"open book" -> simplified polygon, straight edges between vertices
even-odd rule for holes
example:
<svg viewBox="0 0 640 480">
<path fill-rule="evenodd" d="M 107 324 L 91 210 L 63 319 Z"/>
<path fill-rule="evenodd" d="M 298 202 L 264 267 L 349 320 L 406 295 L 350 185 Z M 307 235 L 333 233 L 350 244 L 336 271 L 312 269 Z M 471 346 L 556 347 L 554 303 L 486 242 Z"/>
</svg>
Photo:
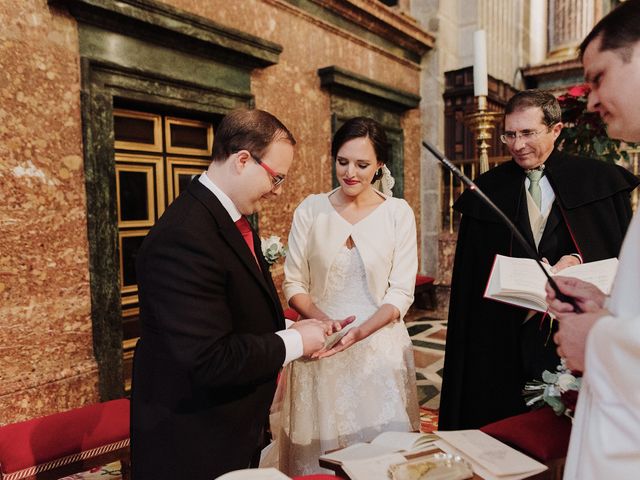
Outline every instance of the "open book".
<svg viewBox="0 0 640 480">
<path fill-rule="evenodd" d="M 529 258 L 518 258 L 496 255 L 491 273 L 485 290 L 484 297 L 538 311 L 546 312 L 547 308 L 545 287 L 547 280 L 536 261 Z M 581 264 L 566 268 L 555 274 L 551 274 L 551 266 L 543 264 L 551 276 L 559 276 L 572 277 L 589 282 L 595 285 L 606 294 L 610 292 L 618 264 L 617 257 L 604 260 Z"/>
<path fill-rule="evenodd" d="M 548 467 L 479 430 L 459 430 L 457 431 L 438 431 L 437 435 L 442 439 L 435 443 L 443 451 L 453 455 L 459 455 L 469 462 L 477 475 L 486 480 L 520 480 L 545 471 Z"/>
<path fill-rule="evenodd" d="M 417 432 L 400 432 L 388 431 L 380 434 L 369 443 L 357 443 L 340 450 L 322 455 L 319 459 L 341 464 L 347 461 L 363 459 L 368 459 L 395 452 L 414 452 L 423 450 L 433 448 L 434 441 L 438 438 L 436 435 Z"/>
</svg>

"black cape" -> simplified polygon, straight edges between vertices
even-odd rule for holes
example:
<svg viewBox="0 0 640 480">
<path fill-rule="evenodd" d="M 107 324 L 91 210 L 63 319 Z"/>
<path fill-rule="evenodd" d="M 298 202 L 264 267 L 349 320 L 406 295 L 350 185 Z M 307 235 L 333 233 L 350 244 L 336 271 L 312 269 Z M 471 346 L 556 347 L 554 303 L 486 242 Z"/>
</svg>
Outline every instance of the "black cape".
<svg viewBox="0 0 640 480">
<path fill-rule="evenodd" d="M 446 430 L 474 428 L 527 411 L 522 395 L 524 383 L 539 377 L 544 369 L 553 370 L 558 363 L 549 320 L 535 317 L 523 324 L 528 310 L 482 298 L 496 253 L 525 258 L 526 253 L 499 218 L 470 191 L 466 191 L 453 207 L 463 215 L 460 224 L 452 277 L 445 359 L 439 421 L 439 429 Z M 617 256 L 632 215 L 630 192 L 640 183 L 636 177 L 623 168 L 597 160 L 572 156 L 554 150 L 545 163 L 545 174 L 557 196 L 537 252 L 554 264 L 563 254 L 578 253 L 588 262 Z M 524 236 L 534 245 L 527 212 L 523 170 L 512 160 L 481 175 L 475 183 L 520 229 Z"/>
</svg>

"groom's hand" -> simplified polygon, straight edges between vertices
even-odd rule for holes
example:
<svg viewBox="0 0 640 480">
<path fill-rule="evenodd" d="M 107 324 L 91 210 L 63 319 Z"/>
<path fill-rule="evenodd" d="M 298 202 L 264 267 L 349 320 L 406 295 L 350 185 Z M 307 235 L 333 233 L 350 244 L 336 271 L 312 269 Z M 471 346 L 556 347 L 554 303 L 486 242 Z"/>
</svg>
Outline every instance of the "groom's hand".
<svg viewBox="0 0 640 480">
<path fill-rule="evenodd" d="M 303 355 L 308 356 L 324 347 L 326 336 L 331 333 L 331 326 L 322 321 L 314 319 L 307 319 L 295 322 L 290 328 L 298 331 L 302 337 L 303 345 Z"/>
</svg>

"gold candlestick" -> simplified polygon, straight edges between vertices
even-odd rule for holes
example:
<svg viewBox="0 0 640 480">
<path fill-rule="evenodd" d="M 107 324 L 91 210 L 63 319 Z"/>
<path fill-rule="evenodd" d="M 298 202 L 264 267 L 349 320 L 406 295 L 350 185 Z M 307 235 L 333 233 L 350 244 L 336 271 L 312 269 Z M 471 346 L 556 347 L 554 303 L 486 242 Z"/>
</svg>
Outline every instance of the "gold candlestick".
<svg viewBox="0 0 640 480">
<path fill-rule="evenodd" d="M 476 140 L 478 151 L 478 155 L 480 163 L 480 174 L 489 170 L 488 155 L 489 141 L 491 138 L 491 132 L 495 127 L 496 121 L 501 115 L 500 113 L 487 110 L 487 100 L 486 96 L 482 95 L 477 97 L 478 100 L 477 111 L 464 116 L 465 122 L 473 132 Z"/>
</svg>

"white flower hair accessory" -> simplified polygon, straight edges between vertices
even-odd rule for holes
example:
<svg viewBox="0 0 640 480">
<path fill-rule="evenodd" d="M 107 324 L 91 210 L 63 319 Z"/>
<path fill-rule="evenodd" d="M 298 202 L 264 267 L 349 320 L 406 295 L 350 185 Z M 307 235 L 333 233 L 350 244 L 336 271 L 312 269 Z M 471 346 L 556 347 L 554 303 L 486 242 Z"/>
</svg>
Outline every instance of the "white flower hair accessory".
<svg viewBox="0 0 640 480">
<path fill-rule="evenodd" d="M 265 239 L 261 237 L 261 249 L 264 257 L 268 264 L 271 265 L 278 261 L 280 258 L 284 258 L 287 253 L 287 248 L 283 245 L 278 236 L 272 235 Z"/>
<path fill-rule="evenodd" d="M 394 195 L 393 194 L 392 190 L 395 184 L 395 180 L 392 175 L 386 164 L 383 164 L 382 168 L 381 166 L 382 175 L 380 179 L 381 192 L 386 195 L 390 196 Z"/>
</svg>

